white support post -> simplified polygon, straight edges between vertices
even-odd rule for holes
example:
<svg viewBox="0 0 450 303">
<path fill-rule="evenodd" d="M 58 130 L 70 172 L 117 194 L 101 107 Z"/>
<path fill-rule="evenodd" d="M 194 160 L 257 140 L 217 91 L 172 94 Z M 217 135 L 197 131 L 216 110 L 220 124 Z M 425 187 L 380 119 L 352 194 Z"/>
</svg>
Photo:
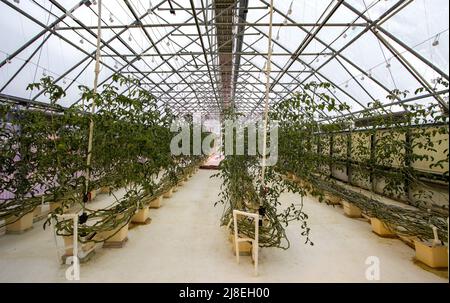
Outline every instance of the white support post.
<svg viewBox="0 0 450 303">
<path fill-rule="evenodd" d="M 56 215 L 56 217 L 64 220 L 71 219 L 73 220 L 73 237 L 72 252 L 73 250 L 72 256 L 78 256 L 78 214 L 64 214 L 60 215 Z M 53 221 L 52 219 L 52 224 L 54 232 L 55 238 L 55 242 L 56 240 L 56 228 L 54 223 L 53 225 Z"/>
<path fill-rule="evenodd" d="M 233 210 L 234 232 L 235 251 L 236 253 L 237 263 L 239 264 L 240 260 L 239 243 L 244 242 L 252 242 L 252 257 L 254 264 L 254 268 L 255 276 L 259 275 L 258 274 L 258 265 L 259 233 L 259 214 L 245 212 L 238 210 Z M 244 216 L 249 217 L 254 219 L 255 227 L 255 239 L 249 238 L 239 238 L 239 234 L 237 218 L 239 216 Z"/>
</svg>

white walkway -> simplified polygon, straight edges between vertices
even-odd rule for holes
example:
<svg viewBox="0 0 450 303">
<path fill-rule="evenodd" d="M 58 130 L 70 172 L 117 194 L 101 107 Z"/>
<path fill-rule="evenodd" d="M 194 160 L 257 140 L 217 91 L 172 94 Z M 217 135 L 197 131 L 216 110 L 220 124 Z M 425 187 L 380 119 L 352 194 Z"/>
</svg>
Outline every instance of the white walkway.
<svg viewBox="0 0 450 303">
<path fill-rule="evenodd" d="M 371 232 L 370 225 L 366 222 L 345 217 L 341 208 L 335 208 L 321 204 L 312 199 L 305 199 L 305 210 L 310 217 L 311 236 L 315 246 L 303 245 L 304 240 L 299 238 L 299 224 L 291 224 L 288 229 L 288 235 L 291 241 L 291 248 L 286 251 L 278 249 L 262 249 L 260 255 L 259 277 L 254 277 L 250 257 L 241 257 L 241 265 L 237 264 L 225 231 L 218 227 L 222 206 L 214 207 L 219 190 L 220 180 L 209 178 L 215 171 L 200 171 L 171 198 L 163 200 L 163 207 L 157 210 L 151 210 L 152 224 L 145 226 L 139 226 L 129 231 L 129 240 L 125 247 L 120 249 L 100 249 L 88 263 L 81 265 L 81 282 L 368 282 L 365 277 L 366 266 L 365 261 L 368 256 L 377 256 L 381 263 L 381 282 L 446 282 L 448 281 L 422 269 L 411 261 L 415 252 L 399 240 L 380 238 Z M 6 235 L 0 237 L 0 282 L 65 282 L 65 267 L 58 265 L 53 237 L 50 230 L 42 231 L 42 221 L 35 224 L 34 229 L 22 235 Z M 281 199 L 288 204 L 298 201 L 299 196 L 286 194 Z M 108 195 L 98 195 L 97 200 L 109 199 Z"/>
</svg>

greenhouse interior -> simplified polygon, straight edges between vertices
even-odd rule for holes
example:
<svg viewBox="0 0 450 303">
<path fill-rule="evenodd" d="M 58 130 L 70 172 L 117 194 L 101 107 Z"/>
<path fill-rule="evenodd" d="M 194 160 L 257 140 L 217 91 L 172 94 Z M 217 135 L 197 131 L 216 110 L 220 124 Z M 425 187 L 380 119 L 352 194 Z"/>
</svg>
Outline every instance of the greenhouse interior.
<svg viewBox="0 0 450 303">
<path fill-rule="evenodd" d="M 449 170 L 449 1 L 443 0 L 41 0 L 0 0 L 0 282 L 41 282 L 62 283 L 85 282 L 204 283 L 448 283 Z"/>
</svg>

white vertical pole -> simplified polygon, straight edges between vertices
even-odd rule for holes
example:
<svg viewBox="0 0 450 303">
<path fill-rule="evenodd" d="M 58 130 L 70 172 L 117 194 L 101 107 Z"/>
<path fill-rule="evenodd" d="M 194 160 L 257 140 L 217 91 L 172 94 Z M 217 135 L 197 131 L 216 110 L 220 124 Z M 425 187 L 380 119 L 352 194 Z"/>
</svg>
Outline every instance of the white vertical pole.
<svg viewBox="0 0 450 303">
<path fill-rule="evenodd" d="M 78 217 L 79 216 L 75 215 L 73 217 L 73 255 L 73 259 L 75 263 L 75 258 L 78 258 Z"/>
<path fill-rule="evenodd" d="M 237 220 L 237 216 L 236 212 L 233 212 L 234 231 L 234 236 L 235 250 L 237 262 L 238 264 L 240 261 L 239 243 L 238 241 L 238 229 Z"/>
<path fill-rule="evenodd" d="M 266 66 L 266 87 L 265 98 L 264 121 L 263 146 L 262 165 L 262 169 L 261 176 L 262 186 L 264 189 L 265 183 L 266 158 L 267 140 L 267 135 L 268 113 L 269 108 L 270 86 L 271 60 L 272 54 L 272 41 L 273 9 L 273 0 L 271 0 L 270 5 L 270 10 L 269 31 L 268 54 L 268 58 Z M 259 204 L 262 205 L 262 199 Z"/>
<path fill-rule="evenodd" d="M 253 245 L 252 249 L 252 253 L 254 257 L 254 264 L 255 276 L 258 276 L 258 270 L 259 246 L 259 222 L 256 218 L 255 221 L 255 238 L 253 242 L 252 243 Z"/>
<path fill-rule="evenodd" d="M 97 5 L 98 7 L 98 18 L 97 35 L 97 39 L 96 60 L 94 74 L 95 74 L 94 79 L 94 85 L 93 89 L 94 95 L 94 99 L 91 106 L 91 113 L 89 130 L 88 149 L 87 159 L 86 180 L 86 190 L 85 194 L 87 194 L 90 180 L 90 167 L 92 155 L 91 156 L 92 151 L 93 139 L 94 125 L 93 116 L 95 112 L 95 98 L 97 94 L 98 88 L 98 81 L 100 70 L 100 59 L 101 29 L 101 22 L 102 2 L 103 1 L 99 0 Z"/>
</svg>

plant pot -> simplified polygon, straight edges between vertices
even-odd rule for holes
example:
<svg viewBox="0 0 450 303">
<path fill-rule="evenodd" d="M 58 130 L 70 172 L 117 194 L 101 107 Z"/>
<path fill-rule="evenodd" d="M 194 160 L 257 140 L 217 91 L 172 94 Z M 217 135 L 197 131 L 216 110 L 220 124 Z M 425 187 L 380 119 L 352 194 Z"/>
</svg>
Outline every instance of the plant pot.
<svg viewBox="0 0 450 303">
<path fill-rule="evenodd" d="M 108 194 L 110 192 L 110 188 L 109 186 L 105 186 L 100 188 L 100 193 L 103 194 Z"/>
<path fill-rule="evenodd" d="M 93 190 L 89 192 L 89 201 L 93 201 L 96 197 L 97 193 L 97 190 Z"/>
<path fill-rule="evenodd" d="M 358 218 L 362 217 L 362 213 L 360 209 L 356 206 L 346 201 L 343 201 L 342 203 L 344 210 L 344 214 L 349 217 L 352 218 Z"/>
<path fill-rule="evenodd" d="M 343 199 L 337 196 L 332 194 L 326 193 L 324 197 L 327 204 L 334 205 L 340 205 L 342 200 Z"/>
<path fill-rule="evenodd" d="M 65 256 L 72 256 L 73 254 L 73 236 L 63 236 L 64 240 L 65 250 Z M 79 247 L 81 246 L 82 251 L 84 252 L 88 252 L 95 248 L 95 242 L 88 242 L 86 243 L 78 243 Z"/>
<path fill-rule="evenodd" d="M 417 260 L 423 263 L 432 268 L 448 268 L 448 247 L 442 246 L 437 246 L 433 247 L 430 245 L 420 241 L 414 241 L 416 254 L 415 256 Z"/>
<path fill-rule="evenodd" d="M 309 182 L 306 181 L 302 179 L 298 178 L 296 181 L 298 185 L 302 188 L 306 188 L 310 187 L 310 186 Z"/>
<path fill-rule="evenodd" d="M 116 234 L 104 242 L 103 247 L 119 248 L 123 246 L 127 239 L 129 224 L 127 224 L 122 227 L 118 227 L 113 230 L 105 232 L 102 235 L 104 240 L 110 236 L 115 233 L 117 233 Z"/>
<path fill-rule="evenodd" d="M 173 188 L 171 189 L 162 196 L 165 198 L 171 198 L 173 194 Z"/>
<path fill-rule="evenodd" d="M 32 228 L 33 226 L 33 222 L 34 212 L 29 212 L 16 221 L 17 217 L 13 216 L 7 219 L 6 222 L 8 224 L 6 227 L 6 233 L 22 233 Z M 13 223 L 8 223 L 10 222 L 15 222 Z"/>
<path fill-rule="evenodd" d="M 396 235 L 396 234 L 390 230 L 388 226 L 383 222 L 377 218 L 370 218 L 371 225 L 372 227 L 372 231 L 376 234 L 382 237 L 392 238 L 397 236 Z"/>
<path fill-rule="evenodd" d="M 146 223 L 149 217 L 149 207 L 145 207 L 141 209 L 136 213 L 135 213 L 131 220 L 131 222 L 138 223 Z"/>
<path fill-rule="evenodd" d="M 413 243 L 417 240 L 419 240 L 416 236 L 398 235 L 399 239 L 407 245 L 412 248 L 415 249 L 415 243 Z"/>
<path fill-rule="evenodd" d="M 60 202 L 51 202 L 50 205 L 50 212 L 52 212 L 56 210 L 56 209 L 61 207 L 62 205 L 62 203 Z"/>
<path fill-rule="evenodd" d="M 150 208 L 160 208 L 162 203 L 162 196 L 159 196 L 159 197 L 150 202 L 149 207 Z"/>
<path fill-rule="evenodd" d="M 246 256 L 251 255 L 252 251 L 252 246 L 251 242 L 247 242 L 247 241 L 245 242 L 240 242 L 239 245 L 239 254 L 242 256 Z M 234 234 L 230 233 L 229 236 L 229 240 L 232 244 L 232 248 L 234 255 L 236 250 L 235 244 L 235 241 Z"/>
<path fill-rule="evenodd" d="M 6 226 L 2 226 L 4 227 L 0 227 L 0 236 L 3 236 L 6 232 Z M 0 225 L 4 224 L 4 220 L 0 220 Z"/>
<path fill-rule="evenodd" d="M 43 206 L 39 205 L 34 209 L 33 216 L 35 217 L 39 217 L 42 213 L 42 207 Z"/>
</svg>

